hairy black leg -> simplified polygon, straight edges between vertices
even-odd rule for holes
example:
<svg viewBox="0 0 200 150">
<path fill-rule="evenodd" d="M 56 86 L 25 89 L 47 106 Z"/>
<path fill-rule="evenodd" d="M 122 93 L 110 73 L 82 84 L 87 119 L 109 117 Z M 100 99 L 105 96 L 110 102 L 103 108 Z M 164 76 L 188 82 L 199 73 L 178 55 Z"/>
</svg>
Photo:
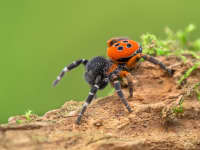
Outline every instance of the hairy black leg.
<svg viewBox="0 0 200 150">
<path fill-rule="evenodd" d="M 117 80 L 118 81 L 114 81 L 114 87 L 117 93 L 120 98 L 120 99 L 126 107 L 130 113 L 131 112 L 132 112 L 131 108 L 128 103 L 124 96 L 124 94 L 122 92 L 120 82 Z"/>
<path fill-rule="evenodd" d="M 96 93 L 94 96 L 94 99 L 97 99 L 98 98 Z"/>
<path fill-rule="evenodd" d="M 133 78 L 131 74 L 129 72 L 128 74 L 123 77 L 122 76 L 122 81 L 120 81 L 121 87 L 126 88 L 128 88 L 129 92 L 129 98 L 133 97 Z"/>
<path fill-rule="evenodd" d="M 95 84 L 90 91 L 88 96 L 84 104 L 83 105 L 83 106 L 80 113 L 79 113 L 78 117 L 76 121 L 77 124 L 80 124 L 81 119 L 83 115 L 87 108 L 87 107 L 91 102 L 96 94 L 96 93 L 99 88 L 100 87 L 96 84 Z"/>
<path fill-rule="evenodd" d="M 143 58 L 148 61 L 154 64 L 159 65 L 162 69 L 167 71 L 170 76 L 172 76 L 174 74 L 175 70 L 167 68 L 163 63 L 151 56 L 145 55 L 143 53 L 142 58 Z"/>
<path fill-rule="evenodd" d="M 85 65 L 87 64 L 88 60 L 82 59 L 75 61 L 71 64 L 65 67 L 61 72 L 57 78 L 53 83 L 53 86 L 56 86 L 58 82 L 62 79 L 65 73 L 79 66 L 81 63 Z"/>
<path fill-rule="evenodd" d="M 130 99 L 132 96 L 133 98 L 133 82 L 132 81 L 130 82 L 128 81 L 129 94 Z"/>
<path fill-rule="evenodd" d="M 125 76 L 128 82 L 129 95 L 129 99 L 131 97 L 133 97 L 133 80 L 132 82 L 133 78 L 132 75 L 129 73 Z"/>
<path fill-rule="evenodd" d="M 126 79 L 128 83 L 129 94 L 129 98 L 132 97 L 133 97 L 133 77 L 130 73 L 125 71 L 126 72 L 124 76 Z"/>
</svg>

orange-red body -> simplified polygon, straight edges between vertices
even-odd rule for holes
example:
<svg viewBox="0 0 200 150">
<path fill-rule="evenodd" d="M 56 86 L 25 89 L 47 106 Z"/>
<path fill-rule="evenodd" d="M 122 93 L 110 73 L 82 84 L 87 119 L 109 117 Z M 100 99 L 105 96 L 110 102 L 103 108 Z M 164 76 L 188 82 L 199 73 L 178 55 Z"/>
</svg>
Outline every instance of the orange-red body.
<svg viewBox="0 0 200 150">
<path fill-rule="evenodd" d="M 110 59 L 116 64 L 125 64 L 128 69 L 132 69 L 140 58 L 141 58 L 143 54 L 142 53 L 142 49 L 140 45 L 136 42 L 132 40 L 130 40 L 126 38 L 111 38 L 107 43 L 108 46 L 107 50 L 107 54 L 109 58 Z"/>
</svg>

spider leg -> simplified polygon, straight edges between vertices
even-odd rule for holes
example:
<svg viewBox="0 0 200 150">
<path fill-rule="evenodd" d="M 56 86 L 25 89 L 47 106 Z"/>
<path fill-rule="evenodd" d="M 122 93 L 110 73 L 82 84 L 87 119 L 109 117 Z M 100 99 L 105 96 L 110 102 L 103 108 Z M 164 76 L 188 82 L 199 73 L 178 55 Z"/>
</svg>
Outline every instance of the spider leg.
<svg viewBox="0 0 200 150">
<path fill-rule="evenodd" d="M 85 65 L 87 64 L 88 60 L 84 59 L 80 59 L 80 60 L 75 61 L 71 64 L 65 67 L 61 72 L 55 81 L 53 82 L 53 86 L 56 86 L 58 82 L 62 79 L 65 73 L 79 66 L 81 63 Z"/>
<path fill-rule="evenodd" d="M 136 65 L 138 61 L 141 57 L 141 55 L 139 54 L 137 54 L 134 56 L 129 60 L 128 61 L 126 64 L 126 66 L 130 69 L 134 68 Z"/>
<path fill-rule="evenodd" d="M 115 82 L 114 80 L 114 87 L 117 93 L 120 98 L 120 99 L 124 105 L 125 105 L 129 112 L 132 112 L 131 108 L 124 96 L 123 92 L 122 92 L 120 83 L 117 79 Z"/>
<path fill-rule="evenodd" d="M 133 95 L 133 84 L 132 80 L 133 80 L 132 76 L 129 72 L 125 71 L 120 71 L 120 77 L 125 77 L 126 78 L 128 82 L 129 96 L 130 97 L 134 96 Z"/>
<path fill-rule="evenodd" d="M 141 57 L 146 60 L 156 65 L 159 65 L 162 69 L 167 71 L 170 76 L 172 76 L 174 74 L 175 70 L 167 68 L 163 63 L 151 56 L 146 55 L 142 54 Z"/>
<path fill-rule="evenodd" d="M 94 99 L 97 99 L 98 98 L 96 93 L 94 96 Z"/>
<path fill-rule="evenodd" d="M 90 91 L 88 96 L 85 102 L 82 107 L 81 112 L 80 112 L 76 121 L 76 124 L 80 124 L 81 119 L 88 106 L 91 102 L 96 94 L 96 93 L 99 88 L 100 87 L 96 84 L 95 84 Z"/>
<path fill-rule="evenodd" d="M 126 77 L 128 82 L 129 94 L 130 99 L 132 96 L 133 98 L 133 87 L 132 76 L 129 72 Z"/>
<path fill-rule="evenodd" d="M 94 99 L 97 99 L 97 92 L 94 96 Z M 93 86 L 90 86 L 91 90 Z"/>
</svg>

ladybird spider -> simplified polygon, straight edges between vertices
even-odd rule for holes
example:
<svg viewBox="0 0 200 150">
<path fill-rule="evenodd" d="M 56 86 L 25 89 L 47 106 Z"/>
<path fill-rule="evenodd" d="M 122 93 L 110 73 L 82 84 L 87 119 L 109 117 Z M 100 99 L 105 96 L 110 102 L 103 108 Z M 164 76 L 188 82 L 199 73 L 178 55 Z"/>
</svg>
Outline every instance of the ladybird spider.
<svg viewBox="0 0 200 150">
<path fill-rule="evenodd" d="M 57 78 L 53 83 L 53 86 L 56 86 L 58 82 L 62 79 L 65 73 L 77 67 L 81 64 L 83 64 L 85 67 L 85 73 L 84 75 L 85 79 L 91 87 L 89 94 L 84 104 L 83 105 L 81 110 L 76 121 L 77 124 L 80 124 L 81 120 L 82 117 L 88 106 L 91 102 L 96 94 L 98 90 L 104 89 L 108 84 L 110 82 L 112 82 L 115 89 L 120 99 L 125 106 L 129 112 L 132 112 L 131 108 L 128 103 L 124 96 L 123 92 L 121 90 L 121 86 L 119 81 L 118 81 L 120 74 L 120 73 L 124 72 L 115 64 L 114 64 L 109 60 L 103 57 L 99 56 L 97 56 L 88 61 L 89 60 L 82 59 L 75 61 L 71 64 L 65 67 Z"/>
<path fill-rule="evenodd" d="M 136 42 L 127 38 L 122 38 L 118 37 L 120 38 L 111 38 L 111 39 L 107 41 L 108 48 L 107 49 L 107 54 L 110 60 L 115 64 L 124 68 L 124 73 L 121 73 L 121 77 L 131 76 L 129 72 L 135 67 L 138 61 L 142 58 L 156 65 L 159 65 L 161 69 L 165 70 L 171 76 L 173 75 L 175 70 L 171 69 L 170 69 L 163 64 L 163 63 L 151 56 L 150 56 L 143 54 L 142 53 L 142 48 L 139 43 Z M 132 89 L 132 87 L 130 87 L 134 85 L 128 83 L 129 90 L 130 89 Z M 129 80 L 128 81 L 129 83 Z"/>
</svg>

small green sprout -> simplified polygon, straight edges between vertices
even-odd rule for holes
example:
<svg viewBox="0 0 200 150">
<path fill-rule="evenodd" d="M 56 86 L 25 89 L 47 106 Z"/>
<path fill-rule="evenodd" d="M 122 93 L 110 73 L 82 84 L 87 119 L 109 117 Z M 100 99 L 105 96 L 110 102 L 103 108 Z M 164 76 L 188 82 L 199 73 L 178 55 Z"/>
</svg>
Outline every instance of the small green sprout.
<svg viewBox="0 0 200 150">
<path fill-rule="evenodd" d="M 199 90 L 195 92 L 197 92 L 197 98 L 200 103 L 200 91 Z"/>
<path fill-rule="evenodd" d="M 193 24 L 189 24 L 186 28 L 185 31 L 186 33 L 190 33 L 194 31 L 196 28 L 197 27 Z"/>
<path fill-rule="evenodd" d="M 17 119 L 16 122 L 17 124 L 21 124 L 22 122 L 22 120 Z"/>
<path fill-rule="evenodd" d="M 182 106 L 184 99 L 184 97 L 181 97 L 180 102 L 179 100 L 178 106 L 173 108 L 172 111 L 173 109 L 173 113 L 179 114 L 177 113 L 183 113 L 184 109 L 183 111 L 183 106 Z"/>
<path fill-rule="evenodd" d="M 171 52 L 169 50 L 163 49 L 160 48 L 161 49 L 157 48 L 159 49 L 156 49 L 156 55 L 159 56 L 167 55 Z"/>
<path fill-rule="evenodd" d="M 174 113 L 183 113 L 183 106 L 181 105 L 177 106 L 179 107 L 174 107 L 173 110 Z"/>
<path fill-rule="evenodd" d="M 165 28 L 165 33 L 167 36 L 167 40 L 172 40 L 176 39 L 174 32 L 168 27 Z"/>
<path fill-rule="evenodd" d="M 33 111 L 29 110 L 25 113 L 25 118 L 29 121 L 31 121 L 31 118 L 32 112 Z"/>
<path fill-rule="evenodd" d="M 179 56 L 184 63 L 187 63 L 188 59 L 183 55 L 181 55 Z"/>
<path fill-rule="evenodd" d="M 192 43 L 192 47 L 194 51 L 200 51 L 200 38 L 196 40 Z"/>
<path fill-rule="evenodd" d="M 190 33 L 194 31 L 196 28 L 196 26 L 192 24 L 188 25 L 185 29 L 186 30 L 181 30 L 176 33 L 176 35 L 179 40 L 183 45 L 187 45 L 188 41 L 188 37 Z"/>
<path fill-rule="evenodd" d="M 186 72 L 186 73 L 182 76 L 178 82 L 180 84 L 186 79 L 190 76 L 190 74 L 200 66 L 200 62 L 195 63 L 191 68 L 189 68 Z"/>
</svg>

